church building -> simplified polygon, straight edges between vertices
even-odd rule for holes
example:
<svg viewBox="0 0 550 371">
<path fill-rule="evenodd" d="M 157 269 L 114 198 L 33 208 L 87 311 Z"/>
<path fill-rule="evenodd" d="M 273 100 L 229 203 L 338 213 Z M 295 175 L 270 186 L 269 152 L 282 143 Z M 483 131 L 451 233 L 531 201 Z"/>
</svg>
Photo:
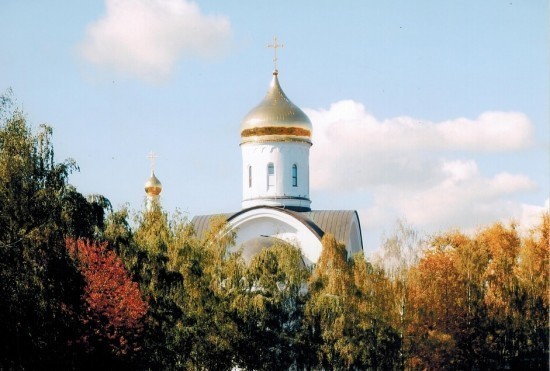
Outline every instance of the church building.
<svg viewBox="0 0 550 371">
<path fill-rule="evenodd" d="M 345 244 L 349 255 L 363 250 L 359 217 L 355 210 L 311 210 L 309 167 L 309 155 L 312 144 L 312 124 L 307 115 L 287 98 L 279 83 L 277 69 L 275 68 L 269 88 L 264 99 L 246 115 L 242 122 L 240 130 L 240 145 L 242 153 L 242 209 L 225 215 L 230 227 L 236 231 L 236 249 L 242 248 L 243 257 L 248 260 L 262 249 L 282 240 L 299 247 L 302 251 L 304 262 L 309 265 L 317 262 L 321 252 L 321 239 L 326 232 L 333 234 L 336 240 Z M 201 235 L 209 229 L 210 219 L 216 215 L 203 215 L 192 218 L 197 235 Z"/>
</svg>

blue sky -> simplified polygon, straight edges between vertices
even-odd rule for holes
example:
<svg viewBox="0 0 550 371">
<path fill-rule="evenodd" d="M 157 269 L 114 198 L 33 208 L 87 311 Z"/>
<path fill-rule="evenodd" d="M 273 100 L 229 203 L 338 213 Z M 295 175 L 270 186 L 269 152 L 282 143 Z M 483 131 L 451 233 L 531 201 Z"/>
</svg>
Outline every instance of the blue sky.
<svg viewBox="0 0 550 371">
<path fill-rule="evenodd" d="M 314 144 L 311 150 L 311 196 L 313 209 L 358 209 L 367 253 L 377 249 L 382 235 L 391 231 L 397 218 L 404 218 L 425 234 L 457 227 L 470 232 L 491 221 L 516 219 L 526 229 L 547 205 L 550 191 L 550 142 L 548 2 L 543 0 L 519 1 L 280 1 L 202 1 L 193 3 L 182 0 L 34 1 L 0 0 L 0 91 L 11 87 L 33 126 L 46 122 L 53 127 L 57 161 L 73 157 L 82 169 L 70 179 L 82 193 L 101 193 L 117 207 L 127 202 L 134 210 L 143 207 L 143 184 L 149 174 L 148 151 L 157 152 L 156 174 L 164 185 L 162 201 L 168 210 L 180 209 L 192 215 L 239 210 L 241 198 L 240 120 L 263 98 L 271 77 L 273 54 L 266 46 L 276 34 L 285 47 L 279 50 L 279 78 L 285 93 L 311 117 L 314 127 Z"/>
</svg>

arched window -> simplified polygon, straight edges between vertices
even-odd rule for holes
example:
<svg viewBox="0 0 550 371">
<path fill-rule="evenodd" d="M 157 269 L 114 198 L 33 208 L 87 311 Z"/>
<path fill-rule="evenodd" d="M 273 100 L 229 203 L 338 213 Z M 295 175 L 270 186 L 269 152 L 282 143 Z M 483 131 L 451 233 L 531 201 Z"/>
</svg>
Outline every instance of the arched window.
<svg viewBox="0 0 550 371">
<path fill-rule="evenodd" d="M 249 164 L 248 169 L 248 185 L 250 189 L 252 186 L 252 168 Z"/>
<path fill-rule="evenodd" d="M 292 185 L 293 187 L 297 187 L 298 183 L 298 179 L 297 166 L 296 164 L 293 164 L 292 169 Z"/>
<path fill-rule="evenodd" d="M 267 169 L 267 186 L 268 190 L 273 189 L 275 186 L 275 168 L 273 163 L 269 163 Z"/>
</svg>

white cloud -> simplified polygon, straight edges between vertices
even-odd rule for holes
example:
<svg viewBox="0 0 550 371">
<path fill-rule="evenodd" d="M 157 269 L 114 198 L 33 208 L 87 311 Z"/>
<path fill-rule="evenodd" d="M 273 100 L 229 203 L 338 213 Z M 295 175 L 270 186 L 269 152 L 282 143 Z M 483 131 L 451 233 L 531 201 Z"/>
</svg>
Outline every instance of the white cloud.
<svg viewBox="0 0 550 371">
<path fill-rule="evenodd" d="M 421 190 L 403 190 L 397 193 L 390 190 L 376 190 L 385 204 L 393 205 L 399 211 L 412 223 L 419 226 L 429 226 L 433 224 L 448 227 L 459 227 L 467 225 L 477 225 L 501 219 L 504 215 L 510 217 L 518 214 L 519 204 L 507 200 L 508 197 L 520 192 L 533 190 L 536 186 L 527 176 L 502 173 L 490 178 L 483 178 L 477 170 L 464 177 L 456 177 L 456 173 L 451 174 L 439 182 Z M 444 163 L 443 168 L 449 165 Z"/>
<path fill-rule="evenodd" d="M 475 120 L 460 118 L 438 123 L 419 120 L 404 116 L 380 121 L 367 112 L 362 104 L 348 100 L 332 104 L 329 110 L 305 110 L 314 125 L 314 145 L 311 152 L 312 172 L 311 185 L 319 189 L 363 189 L 371 186 L 399 184 L 415 187 L 423 187 L 441 179 L 449 169 L 440 168 L 440 158 L 444 152 L 456 151 L 482 153 L 494 151 L 515 151 L 529 147 L 533 141 L 533 126 L 525 114 L 514 112 L 487 112 L 482 114 Z M 459 171 L 475 171 L 469 162 Z"/>
<path fill-rule="evenodd" d="M 527 116 L 522 113 L 514 112 L 484 112 L 475 120 L 460 118 L 438 123 L 403 116 L 379 121 L 367 112 L 362 104 L 349 100 L 344 100 L 331 105 L 329 110 L 322 109 L 318 110 L 306 109 L 306 113 L 313 120 L 315 131 L 315 143 L 323 144 L 329 141 L 333 144 L 339 145 L 343 142 L 348 142 L 356 148 L 363 148 L 368 147 L 369 151 L 404 150 L 455 150 L 478 151 L 505 151 L 525 148 L 532 144 L 533 127 Z"/>
<path fill-rule="evenodd" d="M 357 205 L 366 234 L 375 234 L 379 239 L 384 227 L 403 217 L 414 226 L 426 232 L 434 232 L 455 227 L 468 231 L 487 223 L 514 218 L 519 222 L 531 225 L 541 207 L 523 204 L 516 199 L 518 195 L 535 190 L 538 185 L 526 175 L 507 172 L 504 163 L 492 167 L 490 176 L 483 174 L 474 158 L 506 152 L 516 152 L 530 147 L 533 142 L 533 126 L 525 114 L 514 112 L 485 112 L 475 119 L 461 118 L 435 123 L 404 116 L 380 121 L 367 112 L 362 104 L 350 100 L 333 103 L 328 110 L 305 110 L 313 122 L 314 134 L 311 156 L 311 183 L 313 190 L 328 192 L 367 192 L 372 198 Z"/>
<path fill-rule="evenodd" d="M 216 15 L 204 15 L 195 3 L 182 0 L 106 0 L 106 15 L 88 27 L 85 38 L 79 46 L 80 53 L 87 61 L 100 66 L 112 69 L 116 72 L 153 82 L 162 81 L 170 75 L 179 59 L 186 57 L 214 57 L 224 52 L 231 37 L 231 26 L 227 17 Z"/>
<path fill-rule="evenodd" d="M 532 143 L 533 128 L 527 116 L 521 113 L 515 112 L 485 112 L 479 116 L 476 120 L 470 120 L 462 118 L 437 124 L 436 129 L 442 140 L 439 144 L 454 149 L 463 149 L 475 151 L 501 151 L 521 149 L 526 147 Z"/>
<path fill-rule="evenodd" d="M 443 173 L 449 176 L 449 180 L 453 181 L 457 181 L 466 180 L 475 176 L 479 173 L 478 165 L 473 161 L 469 160 L 469 161 L 454 160 L 452 161 L 446 161 L 442 164 L 441 168 Z"/>
</svg>

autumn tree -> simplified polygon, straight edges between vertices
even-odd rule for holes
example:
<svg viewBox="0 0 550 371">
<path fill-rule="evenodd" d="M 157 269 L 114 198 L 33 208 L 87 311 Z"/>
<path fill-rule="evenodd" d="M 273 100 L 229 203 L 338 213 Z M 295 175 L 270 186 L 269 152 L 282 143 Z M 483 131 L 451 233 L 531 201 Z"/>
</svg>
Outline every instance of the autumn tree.
<svg viewBox="0 0 550 371">
<path fill-rule="evenodd" d="M 455 356 L 457 352 L 456 335 L 462 327 L 462 321 L 466 315 L 463 304 L 463 291 L 460 286 L 461 282 L 450 253 L 444 250 L 437 249 L 426 254 L 412 271 L 409 286 L 409 297 L 412 314 L 406 334 L 410 339 L 411 346 L 408 365 L 413 368 L 430 369 L 441 369 L 447 367 L 461 367 L 457 363 Z"/>
<path fill-rule="evenodd" d="M 81 239 L 75 240 L 67 238 L 66 245 L 71 257 L 75 260 L 77 266 L 85 281 L 83 297 L 85 309 L 81 316 L 84 330 L 78 342 L 90 356 L 88 361 L 96 367 L 101 365 L 122 367 L 125 360 L 128 365 L 140 347 L 139 339 L 142 333 L 144 317 L 148 307 L 147 302 L 142 299 L 137 283 L 132 281 L 122 262 L 113 251 L 107 249 L 107 243 L 98 243 Z"/>
<path fill-rule="evenodd" d="M 517 336 L 520 330 L 523 315 L 518 304 L 520 295 L 518 278 L 514 274 L 516 264 L 520 250 L 521 244 L 520 237 L 514 224 L 507 227 L 500 223 L 496 223 L 480 232 L 475 238 L 489 250 L 489 262 L 484 273 L 483 277 L 486 288 L 484 297 L 487 308 L 487 316 L 491 322 L 488 328 L 489 347 L 487 356 L 506 367 L 510 367 L 511 363 L 518 356 L 517 352 L 519 344 Z"/>
<path fill-rule="evenodd" d="M 446 251 L 453 262 L 454 268 L 458 275 L 458 285 L 456 294 L 457 302 L 462 308 L 463 315 L 460 319 L 458 331 L 453 334 L 456 345 L 456 349 L 453 362 L 463 368 L 482 368 L 491 367 L 485 356 L 486 348 L 487 307 L 484 300 L 486 288 L 484 276 L 490 257 L 488 248 L 476 238 L 471 238 L 457 231 L 450 231 L 434 238 L 431 245 L 437 249 Z"/>
<path fill-rule="evenodd" d="M 448 232 L 434 237 L 431 242 L 431 248 L 411 271 L 409 286 L 409 298 L 414 314 L 409 324 L 407 334 L 411 339 L 411 347 L 407 364 L 414 368 L 439 368 L 451 366 L 460 369 L 512 368 L 517 369 L 548 369 L 548 217 L 544 214 L 539 225 L 526 239 L 518 233 L 515 225 L 506 226 L 496 223 L 481 230 L 471 237 L 456 231 Z"/>
<path fill-rule="evenodd" d="M 548 243 L 545 239 L 545 220 L 543 216 L 541 225 L 533 231 L 529 237 L 525 238 L 520 235 L 515 224 L 506 226 L 501 223 L 496 223 L 481 230 L 468 242 L 460 244 L 456 256 L 462 264 L 458 265 L 462 279 L 466 283 L 463 288 L 467 294 L 467 317 L 470 322 L 463 333 L 467 335 L 462 339 L 460 347 L 473 362 L 470 367 L 491 368 L 514 368 L 547 369 L 548 351 L 548 324 L 547 319 L 548 307 L 543 304 L 547 295 L 544 291 L 542 281 L 547 277 Z"/>
<path fill-rule="evenodd" d="M 390 312 L 395 314 L 393 321 L 393 327 L 397 329 L 400 339 L 400 351 L 399 360 L 402 368 L 404 367 L 408 354 L 410 344 L 405 336 L 405 333 L 412 314 L 409 305 L 409 273 L 411 268 L 417 265 L 422 255 L 425 243 L 423 239 L 415 229 L 404 220 L 398 220 L 392 232 L 383 238 L 381 255 L 375 259 L 374 264 L 385 272 L 390 281 L 392 291 L 394 295 L 392 295 L 394 310 Z"/>
<path fill-rule="evenodd" d="M 541 215 L 540 224 L 530 231 L 529 236 L 525 238 L 519 253 L 518 260 L 515 270 L 521 295 L 521 312 L 525 338 L 522 352 L 526 366 L 531 368 L 548 369 L 549 349 L 549 325 L 548 320 L 550 293 L 549 288 L 550 260 L 550 213 L 546 212 Z"/>
</svg>

